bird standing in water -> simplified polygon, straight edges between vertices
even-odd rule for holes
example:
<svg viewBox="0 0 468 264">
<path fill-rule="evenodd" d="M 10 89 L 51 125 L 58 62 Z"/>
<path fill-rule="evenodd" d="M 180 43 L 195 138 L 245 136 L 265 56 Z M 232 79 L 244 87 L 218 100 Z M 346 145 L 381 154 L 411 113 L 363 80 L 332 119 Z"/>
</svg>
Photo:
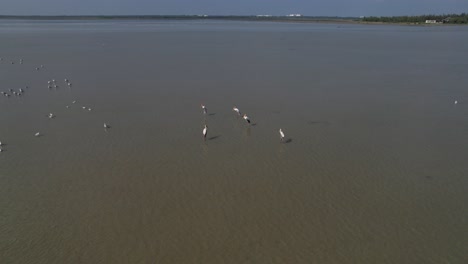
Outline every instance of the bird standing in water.
<svg viewBox="0 0 468 264">
<path fill-rule="evenodd" d="M 202 130 L 204 140 L 206 140 L 207 134 L 207 126 L 205 123 L 204 127 L 203 132 Z"/>
<path fill-rule="evenodd" d="M 280 135 L 280 140 L 283 141 L 285 136 L 284 133 L 280 127 L 279 131 Z"/>
<path fill-rule="evenodd" d="M 243 115 L 244 121 L 245 119 L 247 123 L 250 124 L 251 122 L 249 118 L 246 114 Z"/>
<path fill-rule="evenodd" d="M 236 107 L 234 105 L 233 110 L 234 111 L 239 115 L 237 116 L 241 116 L 240 110 Z"/>
<path fill-rule="evenodd" d="M 201 104 L 201 109 L 202 107 L 203 114 L 207 114 L 207 109 L 205 105 Z"/>
</svg>

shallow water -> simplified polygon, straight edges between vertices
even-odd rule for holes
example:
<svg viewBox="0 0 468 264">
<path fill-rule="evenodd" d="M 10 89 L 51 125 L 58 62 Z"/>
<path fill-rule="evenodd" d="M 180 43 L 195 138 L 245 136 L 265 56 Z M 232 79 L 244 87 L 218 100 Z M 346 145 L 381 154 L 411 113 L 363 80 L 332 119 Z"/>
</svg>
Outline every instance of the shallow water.
<svg viewBox="0 0 468 264">
<path fill-rule="evenodd" d="M 468 180 L 468 68 L 468 27 L 425 27 L 282 23 L 155 21 L 0 21 L 0 91 L 26 89 L 22 97 L 0 97 L 0 141 L 5 144 L 0 156 L 0 257 L 3 263 L 466 263 Z M 231 110 L 234 105 L 251 117 L 253 125 L 249 126 Z M 207 140 L 203 141 L 201 131 L 205 122 L 209 128 Z M 47 80 L 57 79 L 58 88 L 47 89 Z M 287 143 L 280 143 L 278 129 L 285 131 Z M 203 116 L 200 103 L 206 104 L 209 115 Z M 74 84 L 69 89 L 64 81 L 66 77 Z M 53 119 L 46 118 L 50 111 L 57 116 Z M 110 129 L 103 129 L 103 122 L 110 124 Z M 39 130 L 43 136 L 34 137 Z"/>
</svg>

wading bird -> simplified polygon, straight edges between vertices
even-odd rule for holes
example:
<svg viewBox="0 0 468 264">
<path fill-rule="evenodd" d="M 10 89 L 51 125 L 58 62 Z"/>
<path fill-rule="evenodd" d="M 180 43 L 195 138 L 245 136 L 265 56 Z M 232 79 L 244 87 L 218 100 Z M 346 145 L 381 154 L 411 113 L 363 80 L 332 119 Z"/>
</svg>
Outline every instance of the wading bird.
<svg viewBox="0 0 468 264">
<path fill-rule="evenodd" d="M 201 104 L 201 109 L 202 107 L 203 114 L 207 114 L 207 109 L 205 105 Z"/>
<path fill-rule="evenodd" d="M 235 106 L 233 107 L 233 111 L 235 111 L 240 117 L 241 115 L 240 110 Z"/>
<path fill-rule="evenodd" d="M 244 121 L 245 119 L 247 123 L 250 124 L 251 122 L 249 118 L 246 114 L 243 115 Z"/>
<path fill-rule="evenodd" d="M 281 128 L 279 130 L 280 136 L 280 140 L 283 141 L 285 136 Z"/>
<path fill-rule="evenodd" d="M 203 132 L 202 130 L 204 140 L 206 140 L 207 134 L 207 126 L 205 123 L 204 127 Z"/>
</svg>

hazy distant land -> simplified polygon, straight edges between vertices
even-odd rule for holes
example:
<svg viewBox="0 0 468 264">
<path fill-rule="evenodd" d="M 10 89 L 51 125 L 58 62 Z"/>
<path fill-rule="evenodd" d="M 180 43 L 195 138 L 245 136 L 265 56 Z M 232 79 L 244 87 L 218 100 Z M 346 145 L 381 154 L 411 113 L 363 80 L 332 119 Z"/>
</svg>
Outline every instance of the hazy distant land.
<svg viewBox="0 0 468 264">
<path fill-rule="evenodd" d="M 62 15 L 54 16 L 47 16 L 35 15 L 27 16 L 5 15 L 0 15 L 0 19 L 14 19 L 37 20 L 169 20 L 221 20 L 244 21 L 258 21 L 281 22 L 325 22 L 379 24 L 385 23 L 400 24 L 468 24 L 468 14 L 463 13 L 461 14 L 427 15 L 415 16 L 403 16 L 381 17 L 377 16 L 357 17 L 343 17 L 321 16 L 303 16 L 298 14 L 294 14 L 283 16 L 261 15 L 239 16 L 203 15 L 152 15 L 96 16 L 83 15 L 75 16 Z"/>
</svg>

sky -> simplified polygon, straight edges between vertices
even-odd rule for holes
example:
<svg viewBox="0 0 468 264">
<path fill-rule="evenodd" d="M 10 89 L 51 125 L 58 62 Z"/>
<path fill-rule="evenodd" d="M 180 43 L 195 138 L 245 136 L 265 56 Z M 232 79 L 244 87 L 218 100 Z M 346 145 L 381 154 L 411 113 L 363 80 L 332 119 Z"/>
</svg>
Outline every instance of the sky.
<svg viewBox="0 0 468 264">
<path fill-rule="evenodd" d="M 468 13 L 468 0 L 0 0 L 0 15 L 203 15 L 285 15 L 295 13 L 310 16 L 388 16 L 457 13 Z"/>
</svg>

